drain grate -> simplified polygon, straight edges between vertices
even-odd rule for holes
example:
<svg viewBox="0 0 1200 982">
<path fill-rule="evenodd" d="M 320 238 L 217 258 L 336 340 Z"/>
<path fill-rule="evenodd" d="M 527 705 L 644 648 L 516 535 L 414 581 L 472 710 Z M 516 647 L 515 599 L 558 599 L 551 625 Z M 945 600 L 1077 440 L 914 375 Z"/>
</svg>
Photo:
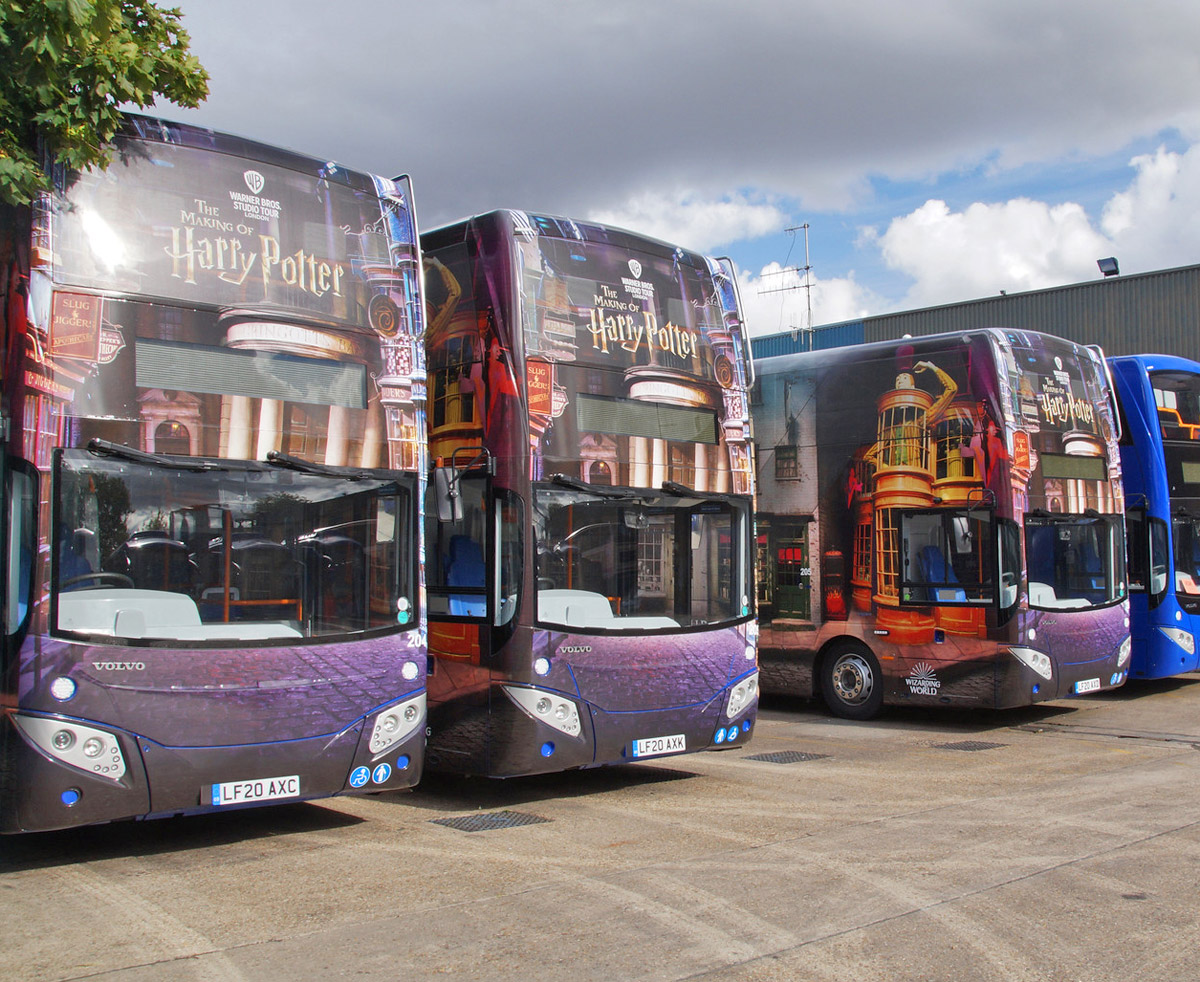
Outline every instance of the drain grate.
<svg viewBox="0 0 1200 982">
<path fill-rule="evenodd" d="M 549 819 L 529 814 L 510 811 L 503 811 L 495 813 L 475 814 L 451 818 L 433 819 L 432 823 L 468 832 L 473 832 L 515 827 L 549 822 Z"/>
<path fill-rule="evenodd" d="M 972 752 L 1000 748 L 1008 746 L 1007 744 L 981 741 L 973 741 L 969 740 L 950 743 L 932 745 L 937 749 L 958 750 L 956 751 Z"/>
<path fill-rule="evenodd" d="M 742 759 L 784 764 L 824 759 L 830 755 L 811 753 L 791 750 L 750 755 Z"/>
</svg>

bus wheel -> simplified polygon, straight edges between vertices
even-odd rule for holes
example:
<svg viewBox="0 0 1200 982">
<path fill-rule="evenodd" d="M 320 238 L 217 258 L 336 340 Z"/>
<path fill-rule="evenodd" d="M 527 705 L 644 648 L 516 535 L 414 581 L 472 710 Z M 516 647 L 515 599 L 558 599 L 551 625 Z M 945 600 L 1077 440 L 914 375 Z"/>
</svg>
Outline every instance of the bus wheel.
<svg viewBox="0 0 1200 982">
<path fill-rule="evenodd" d="M 877 659 L 865 648 L 847 645 L 833 649 L 823 661 L 821 673 L 822 694 L 829 709 L 834 715 L 847 719 L 866 720 L 875 717 L 883 705 L 883 683 Z"/>
</svg>

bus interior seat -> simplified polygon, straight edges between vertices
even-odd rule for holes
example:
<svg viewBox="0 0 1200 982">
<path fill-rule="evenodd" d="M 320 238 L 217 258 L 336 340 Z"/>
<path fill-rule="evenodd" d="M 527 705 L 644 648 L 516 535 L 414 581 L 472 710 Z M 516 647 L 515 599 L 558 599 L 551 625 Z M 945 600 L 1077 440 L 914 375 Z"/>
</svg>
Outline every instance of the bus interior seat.
<svg viewBox="0 0 1200 982">
<path fill-rule="evenodd" d="M 72 579 L 85 576 L 94 571 L 83 548 L 84 542 L 77 530 L 74 534 L 65 526 L 59 526 L 58 583 L 67 585 L 59 588 L 66 590 L 77 590 L 86 586 L 86 582 L 68 583 Z"/>
<path fill-rule="evenodd" d="M 134 533 L 105 564 L 110 570 L 130 576 L 137 588 L 192 594 L 196 585 L 195 566 L 190 560 L 186 543 L 171 538 L 164 532 L 149 530 Z"/>
<path fill-rule="evenodd" d="M 1049 526 L 1030 529 L 1031 534 L 1027 538 L 1027 577 L 1031 584 L 1035 581 L 1048 585 L 1056 583 L 1054 552 L 1054 530 Z"/>
<path fill-rule="evenodd" d="M 968 599 L 965 590 L 959 587 L 947 587 L 943 584 L 957 584 L 958 580 L 952 566 L 947 563 L 941 548 L 932 545 L 923 547 L 919 554 L 919 562 L 923 579 L 929 584 L 928 591 L 931 602 L 964 602 Z"/>
<path fill-rule="evenodd" d="M 1082 563 L 1084 578 L 1092 590 L 1103 590 L 1104 584 L 1103 566 L 1100 557 L 1092 543 L 1084 542 L 1080 547 L 1080 556 Z"/>
<path fill-rule="evenodd" d="M 486 584 L 486 568 L 480 546 L 467 535 L 456 535 L 450 538 L 446 580 L 449 586 L 472 587 L 484 588 Z M 482 596 L 458 594 L 449 597 L 450 613 L 456 616 L 484 616 L 486 612 L 486 598 Z"/>
</svg>

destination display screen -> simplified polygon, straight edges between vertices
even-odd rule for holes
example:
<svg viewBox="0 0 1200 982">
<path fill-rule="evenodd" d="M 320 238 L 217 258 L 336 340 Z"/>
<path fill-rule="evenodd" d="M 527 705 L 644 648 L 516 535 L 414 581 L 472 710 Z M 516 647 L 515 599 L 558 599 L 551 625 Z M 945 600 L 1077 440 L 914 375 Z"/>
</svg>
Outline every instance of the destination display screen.
<svg viewBox="0 0 1200 982">
<path fill-rule="evenodd" d="M 710 444 L 718 443 L 717 416 L 715 411 L 659 404 L 651 404 L 625 399 L 597 397 L 580 394 L 576 403 L 578 428 L 582 430 L 629 436 Z"/>
<path fill-rule="evenodd" d="M 1101 481 L 1107 480 L 1107 470 L 1105 460 L 1099 457 L 1044 453 L 1041 457 L 1041 464 L 1043 476 L 1048 479 L 1080 480 Z"/>
</svg>

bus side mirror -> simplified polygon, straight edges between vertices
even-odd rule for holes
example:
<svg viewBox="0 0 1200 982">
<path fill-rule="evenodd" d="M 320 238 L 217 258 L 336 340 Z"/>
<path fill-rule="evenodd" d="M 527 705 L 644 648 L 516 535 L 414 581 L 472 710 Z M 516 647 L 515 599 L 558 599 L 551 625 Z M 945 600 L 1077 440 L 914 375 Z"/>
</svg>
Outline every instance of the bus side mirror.
<svg viewBox="0 0 1200 982">
<path fill-rule="evenodd" d="M 457 468 L 442 466 L 433 468 L 434 488 L 438 520 L 445 523 L 460 522 L 463 518 L 463 508 L 460 487 L 461 472 Z"/>
</svg>

